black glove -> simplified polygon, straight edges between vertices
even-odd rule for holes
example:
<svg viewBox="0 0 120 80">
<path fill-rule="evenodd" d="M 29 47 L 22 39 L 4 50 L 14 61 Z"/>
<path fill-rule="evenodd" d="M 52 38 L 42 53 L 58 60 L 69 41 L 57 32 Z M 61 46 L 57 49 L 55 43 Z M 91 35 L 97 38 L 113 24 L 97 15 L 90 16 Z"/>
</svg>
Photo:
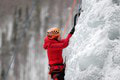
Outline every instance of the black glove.
<svg viewBox="0 0 120 80">
<path fill-rule="evenodd" d="M 70 34 L 74 34 L 75 30 L 75 27 L 73 27 L 70 32 Z"/>
<path fill-rule="evenodd" d="M 71 31 L 70 30 L 70 34 L 74 34 L 75 30 L 76 23 L 78 14 L 75 14 L 74 19 L 74 25 Z"/>
<path fill-rule="evenodd" d="M 77 18 L 80 16 L 81 12 L 80 12 L 76 14 L 75 13 L 74 20 L 74 25 L 71 31 L 70 30 L 70 34 L 74 34 L 75 30 L 76 22 L 77 22 Z M 81 8 L 80 9 L 81 11 Z"/>
</svg>

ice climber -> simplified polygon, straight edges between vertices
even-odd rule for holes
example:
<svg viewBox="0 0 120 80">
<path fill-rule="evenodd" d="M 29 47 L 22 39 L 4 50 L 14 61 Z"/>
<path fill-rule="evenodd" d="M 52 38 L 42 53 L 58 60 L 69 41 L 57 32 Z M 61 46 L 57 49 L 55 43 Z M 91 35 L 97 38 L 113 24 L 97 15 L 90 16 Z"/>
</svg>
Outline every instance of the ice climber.
<svg viewBox="0 0 120 80">
<path fill-rule="evenodd" d="M 48 50 L 47 51 L 49 66 L 50 67 L 49 74 L 50 74 L 52 79 L 55 80 L 64 80 L 65 70 L 65 64 L 63 62 L 62 52 L 64 48 L 65 48 L 69 45 L 69 41 L 75 30 L 75 28 L 74 26 L 68 35 L 65 39 L 61 39 L 61 35 L 60 30 L 59 28 L 52 28 L 47 31 L 47 35 L 44 40 L 44 46 L 43 44 L 44 49 Z"/>
</svg>

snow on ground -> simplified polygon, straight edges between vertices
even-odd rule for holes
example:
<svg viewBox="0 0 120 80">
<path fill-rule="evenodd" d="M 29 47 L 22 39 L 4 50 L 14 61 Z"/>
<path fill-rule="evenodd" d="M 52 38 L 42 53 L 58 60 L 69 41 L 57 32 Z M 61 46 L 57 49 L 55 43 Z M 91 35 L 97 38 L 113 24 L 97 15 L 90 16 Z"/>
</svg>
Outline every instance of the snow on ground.
<svg viewBox="0 0 120 80">
<path fill-rule="evenodd" d="M 66 65 L 67 63 L 66 71 L 65 80 L 120 80 L 120 38 L 120 6 L 116 6 L 118 5 L 112 3 L 112 0 L 83 0 L 83 5 L 84 11 L 79 18 L 78 24 L 76 25 L 76 29 L 75 33 L 71 38 L 69 47 L 64 51 L 64 53 L 67 57 L 67 60 Z"/>
</svg>

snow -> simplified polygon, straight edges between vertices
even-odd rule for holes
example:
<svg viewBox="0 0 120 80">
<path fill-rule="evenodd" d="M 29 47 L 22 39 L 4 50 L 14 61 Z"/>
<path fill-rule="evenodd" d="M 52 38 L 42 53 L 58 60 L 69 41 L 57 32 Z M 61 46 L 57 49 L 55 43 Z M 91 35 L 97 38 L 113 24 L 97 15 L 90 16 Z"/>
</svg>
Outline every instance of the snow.
<svg viewBox="0 0 120 80">
<path fill-rule="evenodd" d="M 78 23 L 76 26 L 76 30 L 70 41 L 70 45 L 69 46 L 64 52 L 64 56 L 67 56 L 67 60 L 66 65 L 67 65 L 66 69 L 65 80 L 120 80 L 120 38 L 120 6 L 116 6 L 118 5 L 112 3 L 112 0 L 83 0 L 83 7 L 84 11 L 79 18 Z"/>
</svg>

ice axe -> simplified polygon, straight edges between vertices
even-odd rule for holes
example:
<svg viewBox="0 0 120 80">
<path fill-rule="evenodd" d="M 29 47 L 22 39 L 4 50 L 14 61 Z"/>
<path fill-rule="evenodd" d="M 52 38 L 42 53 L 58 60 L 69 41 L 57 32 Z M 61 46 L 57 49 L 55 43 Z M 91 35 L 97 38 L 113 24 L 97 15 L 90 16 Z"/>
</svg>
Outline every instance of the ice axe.
<svg viewBox="0 0 120 80">
<path fill-rule="evenodd" d="M 75 14 L 74 19 L 74 28 L 75 26 L 78 18 L 81 14 L 82 11 L 83 13 L 82 7 L 83 6 L 79 6 L 79 9 L 77 13 Z"/>
</svg>

